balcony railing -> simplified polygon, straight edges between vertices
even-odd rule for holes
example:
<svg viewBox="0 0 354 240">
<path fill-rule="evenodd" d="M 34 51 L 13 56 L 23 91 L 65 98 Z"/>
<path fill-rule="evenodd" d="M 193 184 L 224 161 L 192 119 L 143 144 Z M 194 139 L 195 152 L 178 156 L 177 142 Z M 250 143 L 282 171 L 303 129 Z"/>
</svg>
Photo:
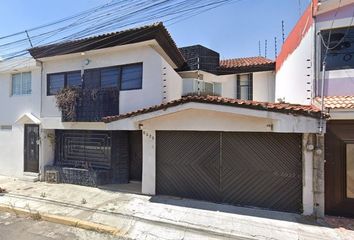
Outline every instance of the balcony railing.
<svg viewBox="0 0 354 240">
<path fill-rule="evenodd" d="M 108 89 L 76 89 L 76 94 L 70 111 L 62 109 L 62 122 L 99 122 L 103 117 L 115 115 L 119 115 L 119 89 L 115 88 L 110 88 Z"/>
</svg>

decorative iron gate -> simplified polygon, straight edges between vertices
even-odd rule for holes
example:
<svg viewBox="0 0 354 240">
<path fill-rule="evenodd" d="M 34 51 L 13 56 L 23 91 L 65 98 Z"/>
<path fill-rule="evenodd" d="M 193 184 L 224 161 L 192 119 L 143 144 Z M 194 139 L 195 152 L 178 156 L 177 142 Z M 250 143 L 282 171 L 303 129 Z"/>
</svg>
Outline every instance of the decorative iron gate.
<svg viewBox="0 0 354 240">
<path fill-rule="evenodd" d="M 68 166 L 77 167 L 90 168 L 111 169 L 111 161 L 112 133 L 105 131 L 66 131 L 56 130 L 56 164 L 62 166 Z"/>
<path fill-rule="evenodd" d="M 247 206 L 253 206 L 270 209 L 292 212 L 300 212 L 302 204 L 302 173 L 301 134 L 266 133 L 205 132 L 158 131 L 156 140 L 157 148 L 157 193 L 196 199 Z"/>
</svg>

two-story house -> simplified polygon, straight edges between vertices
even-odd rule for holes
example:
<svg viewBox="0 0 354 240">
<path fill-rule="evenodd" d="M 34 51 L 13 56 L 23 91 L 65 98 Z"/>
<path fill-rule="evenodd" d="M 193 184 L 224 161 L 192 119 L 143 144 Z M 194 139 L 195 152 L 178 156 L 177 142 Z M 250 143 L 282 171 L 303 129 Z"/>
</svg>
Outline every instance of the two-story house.
<svg viewBox="0 0 354 240">
<path fill-rule="evenodd" d="M 150 25 L 92 37 L 32 48 L 29 52 L 34 59 L 30 65 L 13 67 L 0 73 L 1 111 L 5 114 L 0 117 L 0 173 L 19 177 L 30 176 L 51 181 L 95 186 L 110 183 L 127 183 L 132 180 L 141 181 L 141 192 L 145 194 L 162 194 L 232 204 L 308 214 L 317 213 L 314 201 L 313 181 L 322 181 L 312 171 L 314 161 L 322 156 L 314 153 L 313 140 L 318 132 L 320 111 L 311 105 L 294 105 L 274 102 L 274 62 L 260 57 L 226 60 L 221 60 L 216 52 L 201 46 L 178 48 L 162 23 Z"/>
<path fill-rule="evenodd" d="M 277 60 L 276 72 L 276 99 L 287 102 L 305 104 L 313 104 L 323 109 L 329 113 L 330 117 L 326 127 L 323 121 L 319 130 L 322 134 L 327 126 L 327 132 L 325 136 L 325 165 L 324 169 L 325 181 L 325 214 L 348 216 L 354 216 L 354 79 L 354 60 L 353 56 L 354 44 L 354 2 L 349 0 L 337 0 L 319 1 L 313 0 L 301 17 L 287 39 Z"/>
</svg>

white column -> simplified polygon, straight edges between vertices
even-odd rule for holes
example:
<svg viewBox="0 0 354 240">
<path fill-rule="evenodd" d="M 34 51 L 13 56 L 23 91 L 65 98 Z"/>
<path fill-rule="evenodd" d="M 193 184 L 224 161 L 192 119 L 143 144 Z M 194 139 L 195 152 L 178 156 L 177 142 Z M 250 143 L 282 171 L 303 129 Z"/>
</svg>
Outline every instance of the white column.
<svg viewBox="0 0 354 240">
<path fill-rule="evenodd" d="M 302 143 L 303 175 L 303 214 L 306 215 L 312 215 L 314 212 L 314 204 L 313 181 L 313 158 L 314 142 L 313 135 L 311 134 L 303 134 Z"/>
<path fill-rule="evenodd" d="M 44 167 L 47 165 L 53 165 L 54 163 L 55 142 L 55 131 L 53 130 L 49 130 L 41 129 L 40 132 L 40 158 L 39 162 L 40 180 L 44 181 L 45 176 L 44 175 Z"/>
<path fill-rule="evenodd" d="M 143 159 L 142 182 L 142 193 L 144 194 L 155 195 L 156 193 L 156 131 L 154 130 L 143 130 L 142 136 L 143 138 Z"/>
<path fill-rule="evenodd" d="M 316 135 L 316 148 L 314 152 L 313 179 L 314 177 L 314 215 L 321 218 L 324 217 L 325 211 L 325 189 L 324 180 L 325 182 L 324 175 L 324 165 L 325 161 L 324 156 L 324 136 L 322 135 Z"/>
</svg>

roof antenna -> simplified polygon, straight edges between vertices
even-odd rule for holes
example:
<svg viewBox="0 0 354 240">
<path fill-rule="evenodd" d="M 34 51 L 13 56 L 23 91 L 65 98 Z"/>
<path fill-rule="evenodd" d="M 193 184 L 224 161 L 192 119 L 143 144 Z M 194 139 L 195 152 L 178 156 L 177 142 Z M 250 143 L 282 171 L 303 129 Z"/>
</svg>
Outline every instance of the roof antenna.
<svg viewBox="0 0 354 240">
<path fill-rule="evenodd" d="M 265 40 L 265 58 L 267 58 L 267 40 Z"/>
<path fill-rule="evenodd" d="M 261 43 L 260 39 L 258 43 L 259 51 L 259 56 L 261 56 Z"/>
</svg>

